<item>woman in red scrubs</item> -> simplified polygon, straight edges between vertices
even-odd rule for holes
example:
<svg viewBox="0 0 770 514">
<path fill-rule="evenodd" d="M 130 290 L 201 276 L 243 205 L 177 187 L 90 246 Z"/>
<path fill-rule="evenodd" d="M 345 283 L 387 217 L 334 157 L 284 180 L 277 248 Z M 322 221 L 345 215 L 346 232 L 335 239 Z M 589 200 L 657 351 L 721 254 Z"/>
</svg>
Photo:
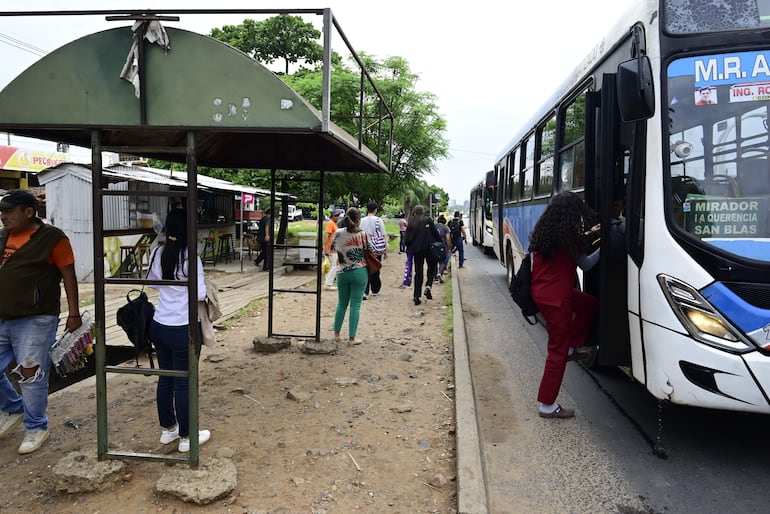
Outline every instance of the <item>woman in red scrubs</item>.
<svg viewBox="0 0 770 514">
<path fill-rule="evenodd" d="M 582 348 L 597 311 L 597 299 L 591 295 L 577 289 L 576 266 L 584 270 L 590 269 L 598 260 L 599 251 L 586 255 L 589 245 L 589 238 L 600 230 L 600 225 L 595 225 L 589 229 L 596 219 L 596 215 L 578 195 L 570 192 L 562 192 L 555 197 L 539 219 L 530 237 L 529 251 L 532 255 L 532 271 L 531 296 L 545 319 L 548 336 L 548 349 L 545 366 L 538 394 L 539 416 L 546 418 L 568 418 L 574 416 L 574 410 L 561 407 L 556 401 L 568 361 L 584 358 L 587 352 Z"/>
</svg>

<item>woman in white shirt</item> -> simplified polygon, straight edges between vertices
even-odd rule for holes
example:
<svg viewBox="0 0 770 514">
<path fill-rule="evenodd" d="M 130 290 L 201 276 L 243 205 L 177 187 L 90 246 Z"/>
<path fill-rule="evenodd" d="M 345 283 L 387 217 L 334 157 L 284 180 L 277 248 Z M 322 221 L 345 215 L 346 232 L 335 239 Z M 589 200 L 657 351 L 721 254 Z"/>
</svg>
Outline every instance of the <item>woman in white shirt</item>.
<svg viewBox="0 0 770 514">
<path fill-rule="evenodd" d="M 160 369 L 186 371 L 189 367 L 188 341 L 189 337 L 189 288 L 185 285 L 158 285 L 149 287 L 159 289 L 159 299 L 149 331 L 150 340 L 155 347 Z M 181 377 L 159 376 L 156 396 L 159 421 L 163 428 L 160 440 L 161 444 L 169 444 L 179 439 L 178 451 L 189 452 L 189 378 Z M 166 242 L 155 250 L 147 278 L 153 280 L 188 280 L 187 215 L 184 209 L 174 209 L 168 213 L 165 226 Z M 201 258 L 196 254 L 198 301 L 206 299 L 206 288 Z M 199 430 L 199 444 L 203 444 L 210 439 L 209 430 Z M 193 357 L 198 358 L 200 351 L 200 345 Z M 199 344 L 202 338 L 198 322 Z"/>
</svg>

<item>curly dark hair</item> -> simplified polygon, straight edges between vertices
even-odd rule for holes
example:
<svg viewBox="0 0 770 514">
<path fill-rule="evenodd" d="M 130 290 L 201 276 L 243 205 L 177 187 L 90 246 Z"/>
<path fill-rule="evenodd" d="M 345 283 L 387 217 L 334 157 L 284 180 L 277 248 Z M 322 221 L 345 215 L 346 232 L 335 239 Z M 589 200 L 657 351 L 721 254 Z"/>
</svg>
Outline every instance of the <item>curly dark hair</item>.
<svg viewBox="0 0 770 514">
<path fill-rule="evenodd" d="M 575 258 L 586 251 L 587 247 L 585 232 L 596 223 L 597 215 L 577 194 L 570 192 L 563 192 L 556 195 L 538 220 L 530 237 L 529 252 L 540 252 L 545 259 L 550 259 L 557 247 L 561 247 L 571 256 Z"/>
</svg>

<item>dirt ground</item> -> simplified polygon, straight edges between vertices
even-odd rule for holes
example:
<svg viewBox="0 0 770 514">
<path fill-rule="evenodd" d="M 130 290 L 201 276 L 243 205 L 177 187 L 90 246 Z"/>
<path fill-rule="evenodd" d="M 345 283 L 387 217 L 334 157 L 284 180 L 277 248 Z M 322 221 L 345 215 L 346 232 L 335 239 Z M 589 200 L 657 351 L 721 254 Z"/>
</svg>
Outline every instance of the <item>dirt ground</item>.
<svg viewBox="0 0 770 514">
<path fill-rule="evenodd" d="M 203 507 L 155 493 L 155 484 L 167 465 L 153 462 L 128 461 L 120 483 L 108 491 L 74 495 L 57 491 L 53 468 L 62 457 L 73 451 L 96 451 L 95 387 L 92 380 L 52 394 L 49 408 L 51 436 L 47 444 L 32 455 L 20 456 L 16 450 L 23 436 L 22 426 L 0 443 L 0 472 L 7 492 L 0 499 L 2 512 L 110 513 L 176 512 L 311 513 L 341 512 L 456 513 L 456 461 L 452 340 L 447 328 L 449 284 L 434 286 L 433 300 L 414 307 L 411 289 L 400 289 L 404 257 L 395 253 L 384 264 L 382 293 L 363 302 L 358 337 L 363 344 L 349 348 L 344 342 L 335 355 L 304 355 L 299 349 L 301 341 L 293 339 L 291 348 L 274 354 L 256 354 L 252 338 L 267 336 L 266 302 L 219 328 L 217 345 L 203 348 L 200 369 L 200 427 L 212 430 L 212 439 L 201 447 L 201 462 L 225 448 L 232 450 L 239 482 L 232 494 Z M 134 452 L 176 454 L 176 444 L 161 445 L 154 398 L 155 378 L 112 374 L 108 383 L 109 448 Z M 314 295 L 284 294 L 275 296 L 275 332 L 312 333 L 314 325 Z M 331 340 L 336 291 L 322 291 L 321 338 Z M 347 318 L 342 335 L 347 336 Z"/>
</svg>

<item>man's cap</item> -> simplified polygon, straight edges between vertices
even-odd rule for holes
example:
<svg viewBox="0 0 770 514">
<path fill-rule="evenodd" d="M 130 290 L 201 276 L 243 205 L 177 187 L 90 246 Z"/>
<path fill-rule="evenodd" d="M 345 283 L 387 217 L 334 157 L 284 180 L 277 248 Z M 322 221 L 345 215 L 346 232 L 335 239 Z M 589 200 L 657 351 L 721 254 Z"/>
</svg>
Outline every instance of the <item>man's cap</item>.
<svg viewBox="0 0 770 514">
<path fill-rule="evenodd" d="M 461 217 L 461 215 L 460 211 L 455 211 L 454 213 L 454 217 L 457 218 L 457 217 Z"/>
<path fill-rule="evenodd" d="M 37 201 L 35 196 L 27 190 L 12 190 L 0 200 L 0 210 L 9 209 L 18 206 L 29 207 L 36 209 L 37 205 Z"/>
<path fill-rule="evenodd" d="M 340 216 L 344 215 L 344 210 L 340 209 L 335 209 L 331 212 L 331 216 Z"/>
</svg>

